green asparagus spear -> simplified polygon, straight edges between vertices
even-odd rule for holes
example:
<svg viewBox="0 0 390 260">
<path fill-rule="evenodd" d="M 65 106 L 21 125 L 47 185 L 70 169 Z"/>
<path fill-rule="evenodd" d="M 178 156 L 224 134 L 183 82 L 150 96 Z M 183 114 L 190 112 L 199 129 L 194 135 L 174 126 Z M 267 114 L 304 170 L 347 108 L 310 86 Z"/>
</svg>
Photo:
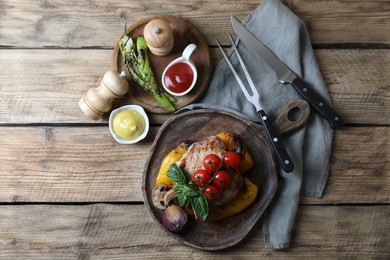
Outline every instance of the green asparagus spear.
<svg viewBox="0 0 390 260">
<path fill-rule="evenodd" d="M 157 101 L 162 105 L 168 109 L 174 111 L 175 109 L 172 103 L 176 101 L 174 98 L 160 88 L 157 83 L 153 75 L 148 56 L 148 51 L 145 39 L 142 37 L 137 37 L 136 47 L 133 40 L 133 39 L 125 34 L 120 40 L 119 43 L 119 48 L 121 52 L 124 62 L 129 72 L 134 80 L 145 90 L 151 92 Z"/>
<path fill-rule="evenodd" d="M 143 74 L 145 74 L 146 78 L 154 77 L 153 76 L 153 75 L 148 74 L 150 73 L 149 66 L 150 68 L 149 60 L 147 56 L 148 47 L 147 46 L 145 39 L 142 37 L 138 37 L 137 40 L 137 48 L 138 58 L 139 64 L 138 62 L 139 71 Z"/>
<path fill-rule="evenodd" d="M 125 64 L 129 72 L 135 81 L 147 91 L 149 91 L 148 86 L 143 78 L 141 74 L 137 69 L 138 65 L 137 64 L 137 55 L 136 55 L 134 43 L 132 38 L 131 38 L 126 35 L 125 35 L 120 39 L 119 44 L 121 53 Z"/>
</svg>

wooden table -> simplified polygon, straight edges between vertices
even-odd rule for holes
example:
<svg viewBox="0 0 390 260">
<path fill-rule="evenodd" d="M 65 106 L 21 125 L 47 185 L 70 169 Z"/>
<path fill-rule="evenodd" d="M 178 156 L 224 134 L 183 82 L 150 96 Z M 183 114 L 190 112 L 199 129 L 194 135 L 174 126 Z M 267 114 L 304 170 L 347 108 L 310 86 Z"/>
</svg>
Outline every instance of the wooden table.
<svg viewBox="0 0 390 260">
<path fill-rule="evenodd" d="M 151 130 L 146 140 L 136 145 L 127 146 L 117 144 L 110 135 L 106 118 L 97 122 L 85 118 L 78 106 L 79 99 L 89 88 L 98 86 L 104 72 L 110 68 L 114 44 L 122 32 L 125 21 L 134 21 L 152 15 L 171 15 L 181 17 L 198 27 L 206 36 L 209 42 L 214 67 L 222 56 L 213 44 L 215 36 L 225 40 L 226 33 L 232 31 L 229 20 L 230 14 L 242 19 L 258 6 L 258 0 L 170 1 L 115 1 L 37 0 L 27 1 L 7 0 L 0 3 L 0 258 L 73 259 L 216 259 L 225 258 L 327 259 L 390 259 L 390 253 L 390 84 L 390 0 L 367 1 L 285 0 L 285 4 L 304 20 L 308 28 L 319 66 L 329 90 L 334 107 L 345 118 L 346 126 L 335 133 L 328 184 L 323 199 L 302 198 L 292 238 L 291 248 L 279 251 L 265 249 L 260 225 L 256 226 L 241 244 L 225 250 L 213 252 L 199 250 L 186 246 L 165 234 L 154 222 L 144 207 L 141 190 L 141 174 L 153 140 L 164 118 L 153 116 Z M 114 108 L 127 103 L 124 99 L 114 103 Z"/>
</svg>

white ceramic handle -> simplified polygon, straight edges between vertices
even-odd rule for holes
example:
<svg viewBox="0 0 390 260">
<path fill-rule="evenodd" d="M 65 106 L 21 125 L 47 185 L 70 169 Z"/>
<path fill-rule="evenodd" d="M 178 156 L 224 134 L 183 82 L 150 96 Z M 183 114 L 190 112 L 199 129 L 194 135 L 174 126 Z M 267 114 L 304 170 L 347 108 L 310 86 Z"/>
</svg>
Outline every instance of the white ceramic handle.
<svg viewBox="0 0 390 260">
<path fill-rule="evenodd" d="M 198 47 L 194 44 L 189 44 L 184 50 L 182 54 L 182 58 L 183 57 L 188 60 L 189 60 L 191 55 L 192 55 L 193 51 Z"/>
</svg>

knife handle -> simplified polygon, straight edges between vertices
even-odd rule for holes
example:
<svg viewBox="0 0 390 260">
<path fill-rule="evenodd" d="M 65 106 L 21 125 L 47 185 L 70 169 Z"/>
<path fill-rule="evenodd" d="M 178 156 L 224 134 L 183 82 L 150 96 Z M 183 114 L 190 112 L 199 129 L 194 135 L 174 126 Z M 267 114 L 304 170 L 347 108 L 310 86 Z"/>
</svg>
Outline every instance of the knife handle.
<svg viewBox="0 0 390 260">
<path fill-rule="evenodd" d="M 260 109 L 262 110 L 257 111 L 258 115 L 261 119 L 262 125 L 272 145 L 277 158 L 282 167 L 284 171 L 289 172 L 293 171 L 294 169 L 294 164 L 290 157 L 279 136 L 269 119 L 264 110 Z"/>
<path fill-rule="evenodd" d="M 331 128 L 334 129 L 339 128 L 343 126 L 344 122 L 341 116 L 336 113 L 327 103 L 325 100 L 324 100 L 317 94 L 308 87 L 301 79 L 298 77 L 291 82 L 292 85 L 301 96 L 308 101 L 313 108 L 324 118 L 329 122 Z"/>
</svg>

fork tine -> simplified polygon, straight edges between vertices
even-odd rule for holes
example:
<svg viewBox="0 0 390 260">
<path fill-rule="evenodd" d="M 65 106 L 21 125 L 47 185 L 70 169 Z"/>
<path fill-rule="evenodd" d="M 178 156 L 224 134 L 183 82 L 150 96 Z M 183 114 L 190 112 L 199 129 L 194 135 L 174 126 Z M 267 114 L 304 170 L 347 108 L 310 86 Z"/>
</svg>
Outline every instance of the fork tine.
<svg viewBox="0 0 390 260">
<path fill-rule="evenodd" d="M 248 71 L 244 62 L 243 61 L 239 52 L 230 33 L 228 33 L 228 35 L 232 43 L 234 49 L 237 55 L 238 59 L 243 71 L 248 82 L 252 92 L 252 96 L 255 96 L 258 100 L 259 96 L 259 95 L 255 86 Z"/>
<path fill-rule="evenodd" d="M 238 83 L 244 94 L 247 99 L 250 99 L 251 97 L 243 83 L 238 74 L 231 63 L 221 46 L 218 40 L 216 39 L 215 39 L 218 46 L 221 51 L 223 56 L 225 60 L 229 66 L 232 72 Z"/>
</svg>

